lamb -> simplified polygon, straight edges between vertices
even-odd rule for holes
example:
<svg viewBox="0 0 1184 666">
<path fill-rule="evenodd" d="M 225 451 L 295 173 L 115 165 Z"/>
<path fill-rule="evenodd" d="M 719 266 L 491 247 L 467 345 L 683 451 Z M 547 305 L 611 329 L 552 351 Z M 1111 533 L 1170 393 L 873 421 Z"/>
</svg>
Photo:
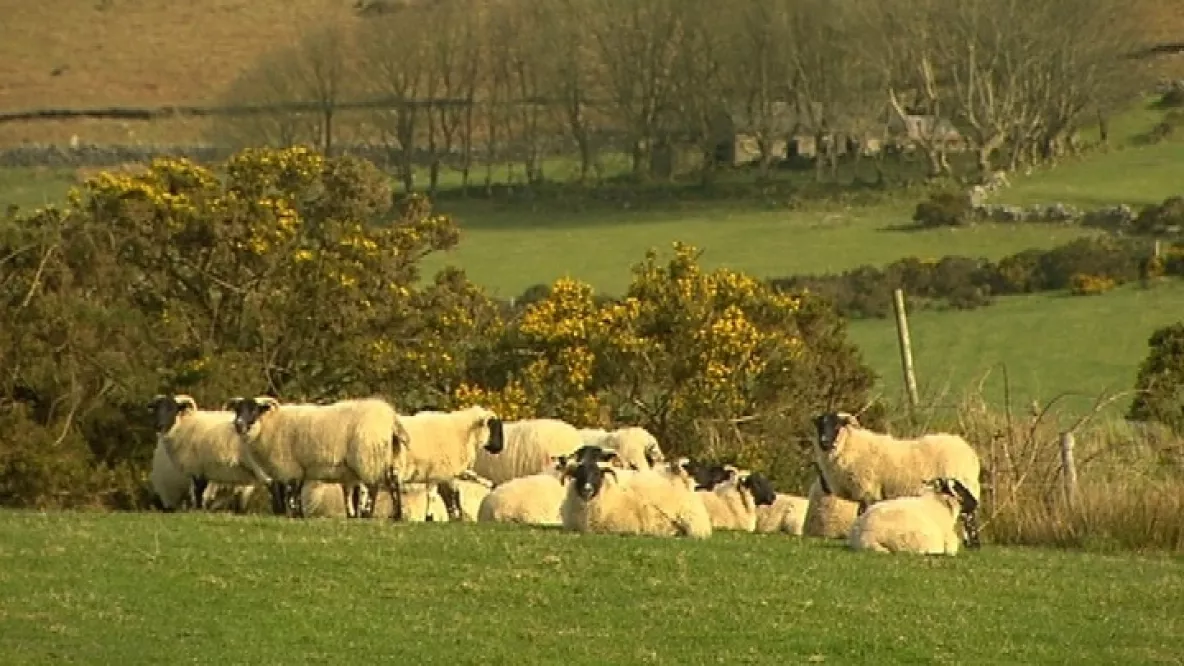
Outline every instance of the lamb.
<svg viewBox="0 0 1184 666">
<path fill-rule="evenodd" d="M 408 442 L 400 451 L 395 464 L 398 485 L 407 482 L 413 483 L 438 484 L 450 520 L 461 520 L 460 496 L 452 482 L 456 478 L 474 479 L 479 478 L 471 469 L 479 448 L 493 454 L 499 454 L 504 448 L 504 434 L 502 422 L 492 410 L 477 406 L 450 412 L 425 411 L 398 417 L 408 436 Z"/>
<path fill-rule="evenodd" d="M 154 413 L 159 444 L 179 475 L 192 480 L 194 507 L 201 510 L 207 487 L 211 481 L 229 485 L 254 485 L 256 479 L 249 462 L 244 456 L 233 424 L 234 414 L 229 411 L 200 410 L 192 396 L 183 394 L 169 396 L 157 394 L 149 404 Z M 177 489 L 168 490 L 170 503 L 177 499 Z M 162 469 L 159 474 L 162 484 L 170 473 Z M 161 497 L 162 507 L 166 501 Z"/>
<path fill-rule="evenodd" d="M 262 396 L 254 398 L 236 398 L 229 403 L 234 412 L 234 425 L 257 479 L 262 482 L 294 484 L 294 496 L 302 496 L 301 485 L 308 480 L 341 483 L 347 517 L 361 516 L 360 505 L 369 505 L 366 514 L 371 515 L 379 484 L 384 484 L 397 504 L 398 489 L 393 466 L 398 454 L 406 448 L 409 438 L 392 405 L 379 398 L 344 400 L 328 405 L 282 404 L 273 397 Z M 360 501 L 353 491 L 358 485 L 364 485 L 370 501 Z"/>
<path fill-rule="evenodd" d="M 687 470 L 688 461 L 684 458 L 674 462 L 665 469 L 643 470 L 619 479 L 618 473 L 603 456 L 590 455 L 564 470 L 564 477 L 571 477 L 561 508 L 561 518 L 565 528 L 581 532 L 674 536 L 683 535 L 695 538 L 708 538 L 712 531 L 711 519 L 704 504 L 694 491 L 694 481 Z"/>
<path fill-rule="evenodd" d="M 840 412 L 828 412 L 813 419 L 817 432 L 815 456 L 823 482 L 833 493 L 845 499 L 858 502 L 862 513 L 873 503 L 883 500 L 913 495 L 926 479 L 943 477 L 957 479 L 977 501 L 980 496 L 980 461 L 973 448 L 960 436 L 945 433 L 929 434 L 916 439 L 901 439 L 862 428 L 854 416 Z M 979 540 L 975 518 L 971 509 L 963 515 L 968 547 L 976 547 Z"/>
<path fill-rule="evenodd" d="M 709 490 L 697 490 L 696 493 L 706 508 L 711 520 L 712 528 L 717 529 L 752 532 L 756 529 L 758 514 L 758 507 L 773 505 L 776 495 L 770 482 L 758 473 L 742 472 L 734 468 L 729 471 L 729 477 Z"/>
<path fill-rule="evenodd" d="M 977 500 L 958 478 L 939 478 L 924 482 L 925 490 L 918 496 L 903 496 L 875 503 L 857 519 L 850 532 L 848 544 L 851 549 L 881 552 L 909 552 L 921 554 L 943 554 L 952 556 L 957 554 L 961 539 L 956 529 L 960 515 L 975 512 Z"/>
<path fill-rule="evenodd" d="M 570 454 L 581 447 L 583 443 L 580 432 L 573 426 L 559 419 L 531 419 L 504 423 L 504 449 L 496 455 L 479 449 L 472 469 L 475 474 L 499 485 L 516 478 L 545 472 L 554 466 L 557 457 Z"/>
</svg>

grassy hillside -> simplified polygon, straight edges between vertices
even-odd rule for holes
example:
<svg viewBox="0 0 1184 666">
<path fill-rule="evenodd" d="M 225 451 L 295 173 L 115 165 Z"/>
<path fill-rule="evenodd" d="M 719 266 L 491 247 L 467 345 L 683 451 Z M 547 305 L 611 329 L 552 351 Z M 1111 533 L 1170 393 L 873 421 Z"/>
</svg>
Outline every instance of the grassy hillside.
<svg viewBox="0 0 1184 666">
<path fill-rule="evenodd" d="M 68 662 L 144 664 L 215 658 L 240 663 L 322 662 L 350 653 L 415 664 L 557 663 L 573 664 L 678 663 L 868 663 L 1048 664 L 1179 663 L 1179 591 L 1184 582 L 1180 558 L 1100 555 L 989 547 L 951 559 L 852 553 L 834 544 L 790 537 L 719 534 L 704 542 L 575 534 L 486 524 L 399 524 L 189 515 L 0 512 L 0 650 L 9 662 L 30 665 Z"/>
<path fill-rule="evenodd" d="M 1000 364 L 1006 365 L 1015 405 L 1025 407 L 1032 398 L 1050 399 L 1064 390 L 1078 393 L 1063 405 L 1085 409 L 1102 392 L 1132 390 L 1138 366 L 1147 353 L 1147 340 L 1153 330 L 1184 319 L 1184 283 L 1175 280 L 1147 290 L 1132 285 L 1101 296 L 1079 297 L 1059 293 L 1007 298 L 990 307 L 973 311 L 943 312 L 929 311 L 914 313 L 909 320 L 919 387 L 927 398 L 951 407 L 959 402 L 964 391 L 992 372 L 983 392 L 990 401 L 1003 402 L 1003 384 Z M 894 320 L 855 320 L 850 326 L 852 338 L 861 348 L 868 363 L 881 375 L 881 388 L 887 397 L 903 398 L 903 385 Z M 1125 408 L 1129 401 L 1122 401 L 1115 409 Z"/>
</svg>

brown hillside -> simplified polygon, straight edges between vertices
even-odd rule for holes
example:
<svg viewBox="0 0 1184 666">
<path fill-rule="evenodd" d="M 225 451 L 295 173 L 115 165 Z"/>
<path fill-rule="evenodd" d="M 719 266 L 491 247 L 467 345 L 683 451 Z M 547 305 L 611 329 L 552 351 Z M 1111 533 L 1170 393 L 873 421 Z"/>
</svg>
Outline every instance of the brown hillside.
<svg viewBox="0 0 1184 666">
<path fill-rule="evenodd" d="M 55 107 L 140 106 L 213 103 L 236 76 L 269 49 L 293 43 L 305 26 L 353 15 L 347 0 L 51 0 L 0 0 L 0 111 Z M 0 144 L 9 145 L 23 141 L 66 141 L 74 133 L 84 141 L 173 140 L 194 138 L 202 128 L 200 122 L 118 123 L 110 120 L 0 124 Z"/>
<path fill-rule="evenodd" d="M 350 0 L 33 0 L 0 0 L 0 111 L 54 107 L 147 106 L 171 104 L 214 104 L 234 78 L 266 51 L 293 43 L 304 28 L 331 20 L 356 21 Z M 0 146 L 28 141 L 65 143 L 74 134 L 84 141 L 109 142 L 148 141 L 190 141 L 200 137 L 206 121 L 131 122 L 78 120 L 0 124 Z M 1136 4 L 1146 26 L 1144 45 L 1167 41 L 1184 41 L 1184 0 L 1144 0 Z M 1157 58 L 1147 65 L 1161 73 L 1184 78 L 1184 56 Z"/>
</svg>

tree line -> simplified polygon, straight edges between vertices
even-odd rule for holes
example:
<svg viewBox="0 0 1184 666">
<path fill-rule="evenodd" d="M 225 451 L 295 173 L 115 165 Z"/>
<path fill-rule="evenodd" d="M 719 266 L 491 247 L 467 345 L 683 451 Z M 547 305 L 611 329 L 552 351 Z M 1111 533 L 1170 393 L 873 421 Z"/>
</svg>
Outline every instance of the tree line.
<svg viewBox="0 0 1184 666">
<path fill-rule="evenodd" d="M 628 154 L 634 176 L 642 180 L 668 172 L 656 167 L 672 145 L 697 156 L 697 169 L 708 179 L 718 164 L 718 149 L 736 131 L 753 138 L 764 170 L 774 165 L 787 135 L 814 136 L 822 163 L 834 164 L 847 145 L 858 159 L 866 137 L 883 137 L 888 125 L 908 130 L 909 144 L 923 155 L 931 176 L 950 175 L 951 128 L 958 130 L 957 146 L 974 154 L 978 171 L 1023 167 L 1069 151 L 1080 128 L 1100 122 L 1105 141 L 1107 117 L 1145 86 L 1139 64 L 1126 56 L 1138 42 L 1142 13 L 1132 3 L 1113 0 L 975 0 L 955 3 L 931 0 L 739 0 L 727 4 L 705 0 L 556 0 L 543 3 L 441 0 L 392 5 L 355 23 L 325 25 L 254 63 L 227 92 L 228 104 L 260 104 L 307 100 L 316 110 L 224 119 L 214 129 L 218 140 L 248 144 L 262 140 L 279 147 L 306 141 L 329 153 L 345 137 L 383 142 L 405 187 L 414 187 L 413 168 L 426 161 L 432 191 L 445 167 L 458 170 L 465 184 L 491 178 L 493 163 L 513 163 L 528 184 L 544 179 L 544 156 L 563 154 L 577 162 L 581 179 L 592 177 L 609 147 Z M 415 106 L 342 114 L 343 102 L 365 98 L 465 100 L 466 104 Z"/>
</svg>

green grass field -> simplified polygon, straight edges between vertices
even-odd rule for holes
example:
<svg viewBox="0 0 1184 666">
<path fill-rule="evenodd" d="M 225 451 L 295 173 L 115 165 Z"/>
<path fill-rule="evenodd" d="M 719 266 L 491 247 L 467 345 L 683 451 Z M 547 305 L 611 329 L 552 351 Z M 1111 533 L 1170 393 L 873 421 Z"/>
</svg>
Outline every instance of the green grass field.
<svg viewBox="0 0 1184 666">
<path fill-rule="evenodd" d="M 1043 664 L 1184 663 L 1179 641 L 1184 625 L 1179 591 L 1184 587 L 1184 559 L 1166 556 L 1118 556 L 989 547 L 951 559 L 851 553 L 838 544 L 788 537 L 722 533 L 702 542 L 620 536 L 583 536 L 558 531 L 483 524 L 401 524 L 202 515 L 41 513 L 0 511 L 0 655 L 11 664 L 148 664 L 214 660 L 227 663 L 323 663 L 357 656 L 409 664 L 630 664 L 634 663 Z"/>
<path fill-rule="evenodd" d="M 1066 399 L 1062 406 L 1084 409 L 1101 393 L 1132 390 L 1139 364 L 1147 354 L 1147 340 L 1152 330 L 1184 319 L 1184 281 L 1167 281 L 1147 290 L 1131 285 L 1103 295 L 1080 297 L 1058 292 L 1000 299 L 994 306 L 971 311 L 923 311 L 910 314 L 910 329 L 916 374 L 923 401 L 931 400 L 945 406 L 957 405 L 965 390 L 973 386 L 990 370 L 991 376 L 983 388 L 985 398 L 1000 405 L 1004 397 L 1001 365 L 1006 365 L 1012 392 L 1013 406 L 1026 407 L 1031 399 L 1049 400 L 1064 390 L 1079 394 Z M 903 399 L 903 382 L 894 320 L 856 320 L 850 323 L 851 335 L 869 363 L 881 376 L 880 386 L 886 397 Z M 1114 410 L 1124 409 L 1130 400 L 1116 402 Z"/>
</svg>

